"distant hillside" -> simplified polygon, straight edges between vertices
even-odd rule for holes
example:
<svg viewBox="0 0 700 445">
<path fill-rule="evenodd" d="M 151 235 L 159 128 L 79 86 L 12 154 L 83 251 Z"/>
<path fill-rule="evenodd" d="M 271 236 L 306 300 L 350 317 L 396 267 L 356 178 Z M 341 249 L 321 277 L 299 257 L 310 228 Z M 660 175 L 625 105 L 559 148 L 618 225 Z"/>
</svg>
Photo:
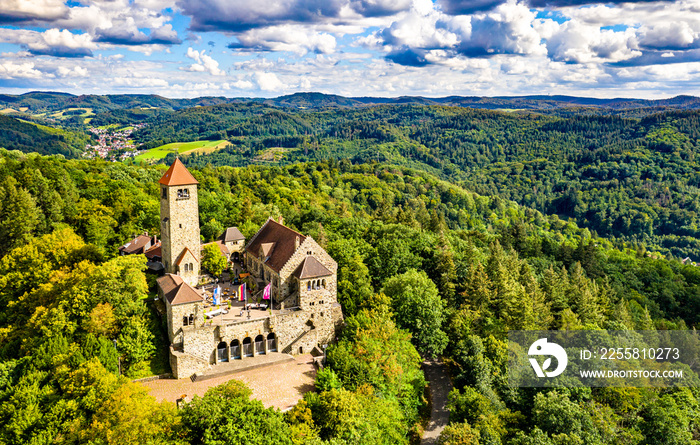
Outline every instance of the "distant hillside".
<svg viewBox="0 0 700 445">
<path fill-rule="evenodd" d="M 114 110 L 148 108 L 162 108 L 174 110 L 198 106 L 214 105 L 241 101 L 241 99 L 233 99 L 221 97 L 203 97 L 192 99 L 171 99 L 156 95 L 125 94 L 121 95 L 75 95 L 53 92 L 32 92 L 19 95 L 0 95 L 0 108 L 17 108 L 28 107 L 27 113 L 32 114 L 57 111 L 67 108 L 92 108 L 95 113 L 105 112 Z"/>
<path fill-rule="evenodd" d="M 82 135 L 42 126 L 26 123 L 11 117 L 0 115 L 0 146 L 9 150 L 19 150 L 23 152 L 35 152 L 44 155 L 61 154 L 69 158 L 79 156 L 88 137 Z"/>
<path fill-rule="evenodd" d="M 601 114 L 612 113 L 627 110 L 645 110 L 643 114 L 671 110 L 700 109 L 700 98 L 689 96 L 679 96 L 667 99 L 653 100 L 626 98 L 603 99 L 568 96 L 511 96 L 489 97 L 455 96 L 436 98 L 429 98 L 418 96 L 403 96 L 391 98 L 375 97 L 350 97 L 314 92 L 302 92 L 268 99 L 254 98 L 201 97 L 190 99 L 171 99 L 156 95 L 127 94 L 123 95 L 74 95 L 57 92 L 31 92 L 20 95 L 0 95 L 0 109 L 7 108 L 19 109 L 26 107 L 29 114 L 53 112 L 68 108 L 90 108 L 97 114 L 119 110 L 156 108 L 174 111 L 192 107 L 251 102 L 278 107 L 306 109 L 339 108 L 351 108 L 371 105 L 402 104 L 443 105 L 487 109 L 526 110 L 535 110 L 548 113 L 561 114 L 561 110 L 578 109 L 585 109 Z"/>
</svg>

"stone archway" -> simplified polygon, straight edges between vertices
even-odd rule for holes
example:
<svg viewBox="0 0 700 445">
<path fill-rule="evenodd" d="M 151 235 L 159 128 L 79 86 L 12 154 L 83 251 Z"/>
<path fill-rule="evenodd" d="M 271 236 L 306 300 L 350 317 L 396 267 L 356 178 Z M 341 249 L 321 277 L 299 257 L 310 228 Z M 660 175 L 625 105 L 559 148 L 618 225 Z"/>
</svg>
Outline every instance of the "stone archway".
<svg viewBox="0 0 700 445">
<path fill-rule="evenodd" d="M 246 337 L 243 341 L 243 356 L 246 357 L 252 357 L 253 355 L 253 347 L 252 340 L 250 337 Z"/>
<path fill-rule="evenodd" d="M 274 333 L 269 333 L 267 336 L 267 348 L 268 352 L 276 352 L 277 350 L 277 341 L 276 337 Z"/>
<path fill-rule="evenodd" d="M 255 338 L 255 353 L 256 355 L 265 354 L 265 348 L 264 339 L 263 335 L 257 335 Z"/>
<path fill-rule="evenodd" d="M 221 341 L 217 346 L 217 362 L 228 362 L 228 348 L 226 342 Z"/>
<path fill-rule="evenodd" d="M 235 339 L 231 341 L 230 346 L 230 356 L 231 360 L 237 359 L 241 359 L 241 349 L 239 340 Z"/>
</svg>

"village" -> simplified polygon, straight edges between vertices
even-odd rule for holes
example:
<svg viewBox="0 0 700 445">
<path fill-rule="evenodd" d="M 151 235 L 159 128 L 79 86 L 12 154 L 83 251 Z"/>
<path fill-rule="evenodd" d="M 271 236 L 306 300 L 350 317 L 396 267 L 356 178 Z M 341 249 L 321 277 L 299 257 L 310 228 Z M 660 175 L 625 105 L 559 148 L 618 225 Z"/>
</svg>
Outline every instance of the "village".
<svg viewBox="0 0 700 445">
<path fill-rule="evenodd" d="M 126 159 L 131 158 L 141 153 L 135 146 L 131 137 L 133 132 L 146 126 L 146 123 L 134 123 L 114 130 L 111 126 L 106 128 L 102 127 L 90 127 L 88 131 L 97 137 L 97 144 L 86 144 L 85 151 L 84 157 L 88 158 L 94 158 L 96 157 L 113 161 L 122 161 Z"/>
</svg>

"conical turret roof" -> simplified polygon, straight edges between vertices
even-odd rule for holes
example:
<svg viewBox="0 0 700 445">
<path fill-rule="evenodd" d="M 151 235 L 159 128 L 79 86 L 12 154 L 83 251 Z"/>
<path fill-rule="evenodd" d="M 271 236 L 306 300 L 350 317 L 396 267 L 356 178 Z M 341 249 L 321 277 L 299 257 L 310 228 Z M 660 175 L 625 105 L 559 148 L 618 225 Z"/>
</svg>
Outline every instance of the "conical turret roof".
<svg viewBox="0 0 700 445">
<path fill-rule="evenodd" d="M 186 168 L 179 158 L 176 158 L 175 162 L 169 168 L 159 181 L 159 183 L 168 186 L 198 184 L 198 182 Z"/>
</svg>

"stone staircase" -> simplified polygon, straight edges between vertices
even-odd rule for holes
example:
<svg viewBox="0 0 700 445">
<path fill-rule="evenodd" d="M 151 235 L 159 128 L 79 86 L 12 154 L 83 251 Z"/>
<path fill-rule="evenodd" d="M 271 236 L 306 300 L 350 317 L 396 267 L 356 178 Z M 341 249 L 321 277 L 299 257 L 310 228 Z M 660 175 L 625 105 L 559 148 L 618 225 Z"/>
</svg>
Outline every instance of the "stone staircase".
<svg viewBox="0 0 700 445">
<path fill-rule="evenodd" d="M 306 337 L 309 333 L 314 332 L 316 328 L 312 326 L 306 326 L 306 327 L 302 333 L 288 345 L 284 348 L 282 352 L 288 354 L 292 354 L 297 343 Z"/>
</svg>

